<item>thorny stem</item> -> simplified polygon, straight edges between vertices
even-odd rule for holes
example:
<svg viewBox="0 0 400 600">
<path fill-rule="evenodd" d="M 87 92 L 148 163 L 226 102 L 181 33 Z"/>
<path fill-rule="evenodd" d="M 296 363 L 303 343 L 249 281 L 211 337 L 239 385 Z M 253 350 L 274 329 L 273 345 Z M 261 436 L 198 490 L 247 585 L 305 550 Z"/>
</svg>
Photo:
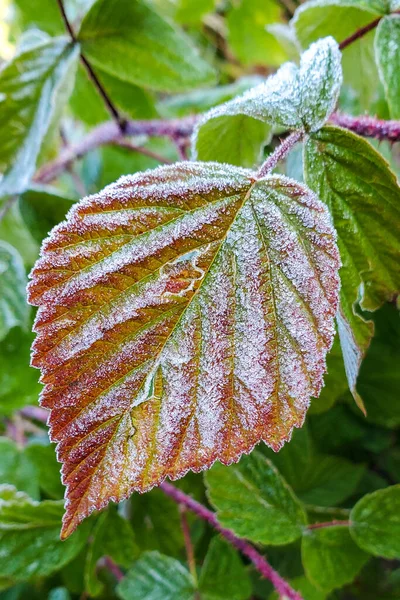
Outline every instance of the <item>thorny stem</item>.
<svg viewBox="0 0 400 600">
<path fill-rule="evenodd" d="M 386 15 L 382 15 L 377 18 L 368 24 L 367 24 L 359 29 L 339 44 L 339 50 L 343 50 L 357 40 L 363 37 L 368 33 L 377 27 L 380 22 Z M 396 10 L 390 14 L 399 14 L 400 10 Z"/>
<path fill-rule="evenodd" d="M 331 520 L 333 521 L 321 522 L 307 525 L 307 529 L 311 530 L 316 529 L 325 528 L 335 526 L 350 526 L 350 521 L 348 520 Z"/>
<path fill-rule="evenodd" d="M 222 527 L 219 523 L 214 513 L 198 502 L 168 482 L 164 482 L 159 486 L 163 491 L 177 503 L 186 507 L 208 523 L 215 529 L 236 548 L 250 560 L 263 577 L 269 580 L 273 585 L 280 596 L 288 598 L 288 600 L 303 600 L 300 594 L 293 589 L 252 545 L 245 540 L 239 538 L 230 530 Z"/>
<path fill-rule="evenodd" d="M 283 140 L 283 142 L 276 148 L 272 154 L 270 154 L 259 170 L 257 174 L 257 178 L 259 179 L 265 176 L 271 172 L 277 165 L 280 161 L 284 159 L 296 143 L 302 139 L 305 135 L 304 131 L 300 130 L 296 130 Z"/>
<path fill-rule="evenodd" d="M 331 122 L 354 132 L 361 136 L 374 138 L 380 140 L 387 140 L 391 142 L 396 142 L 400 141 L 400 121 L 390 120 L 382 120 L 365 115 L 355 117 L 336 112 L 331 115 L 330 120 Z"/>
<path fill-rule="evenodd" d="M 91 79 L 101 96 L 109 112 L 118 125 L 121 132 L 124 132 L 126 120 L 122 118 L 117 109 L 108 95 L 104 87 L 98 78 L 90 64 L 82 52 L 80 52 L 80 59 L 86 70 L 90 79 Z M 64 24 L 70 36 L 73 43 L 78 43 L 76 36 L 67 16 L 64 5 L 63 0 L 57 0 L 58 4 Z"/>
</svg>

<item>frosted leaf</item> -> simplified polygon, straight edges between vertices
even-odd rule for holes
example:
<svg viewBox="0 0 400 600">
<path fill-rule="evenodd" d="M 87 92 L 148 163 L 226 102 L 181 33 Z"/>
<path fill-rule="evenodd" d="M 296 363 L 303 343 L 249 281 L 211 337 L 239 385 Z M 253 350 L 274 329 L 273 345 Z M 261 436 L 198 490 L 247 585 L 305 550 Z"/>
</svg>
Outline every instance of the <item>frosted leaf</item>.
<svg viewBox="0 0 400 600">
<path fill-rule="evenodd" d="M 290 436 L 293 427 L 302 425 L 311 396 L 319 395 L 325 366 L 325 356 L 333 340 L 338 291 L 338 253 L 328 211 L 306 187 L 284 177 L 272 176 L 256 181 L 252 172 L 223 164 L 186 162 L 125 178 L 73 206 L 65 222 L 56 227 L 43 245 L 40 258 L 32 271 L 28 300 L 39 308 L 34 328 L 37 334 L 33 349 L 32 365 L 41 368 L 44 387 L 40 403 L 50 409 L 51 439 L 58 443 L 58 454 L 67 491 L 63 534 L 65 538 L 89 512 L 128 496 L 133 490 L 146 491 L 168 477 L 178 479 L 190 469 L 197 472 L 207 468 L 217 459 L 226 464 L 236 461 L 262 439 L 277 451 Z"/>
<path fill-rule="evenodd" d="M 0 340 L 2 340 L 13 327 L 20 326 L 27 330 L 28 328 L 30 310 L 26 303 L 25 291 L 26 283 L 26 275 L 23 260 L 15 248 L 6 242 L 0 240 Z"/>
<path fill-rule="evenodd" d="M 334 108 L 338 98 L 342 81 L 341 56 L 337 43 L 331 36 L 313 43 L 308 50 L 302 54 L 299 68 L 292 62 L 286 63 L 263 83 L 251 89 L 238 97 L 212 109 L 200 120 L 195 129 L 192 141 L 192 157 L 198 159 L 198 149 L 207 135 L 218 136 L 218 128 L 210 122 L 229 116 L 243 115 L 277 126 L 292 129 L 318 130 L 327 120 Z"/>
</svg>

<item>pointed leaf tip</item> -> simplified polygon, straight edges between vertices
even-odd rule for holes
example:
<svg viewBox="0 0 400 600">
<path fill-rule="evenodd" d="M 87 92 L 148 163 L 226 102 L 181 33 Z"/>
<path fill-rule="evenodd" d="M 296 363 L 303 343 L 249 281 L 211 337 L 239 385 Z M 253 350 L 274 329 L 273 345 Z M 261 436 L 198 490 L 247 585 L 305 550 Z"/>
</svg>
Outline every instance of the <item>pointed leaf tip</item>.
<svg viewBox="0 0 400 600">
<path fill-rule="evenodd" d="M 50 409 L 51 440 L 57 442 L 67 500 L 62 535 L 65 539 L 85 516 L 113 501 L 119 501 L 134 491 L 146 492 L 166 478 L 177 479 L 190 470 L 197 472 L 209 468 L 216 460 L 229 465 L 262 440 L 277 450 L 289 439 L 294 426 L 301 427 L 311 397 L 320 394 L 326 356 L 334 337 L 334 316 L 337 310 L 339 256 L 329 214 L 313 193 L 304 186 L 282 176 L 270 176 L 256 183 L 250 171 L 221 164 L 186 162 L 123 178 L 73 207 L 65 221 L 52 231 L 32 272 L 28 291 L 30 302 L 39 307 L 34 328 L 37 334 L 32 353 L 33 364 L 41 369 L 44 388 L 40 403 Z"/>
</svg>

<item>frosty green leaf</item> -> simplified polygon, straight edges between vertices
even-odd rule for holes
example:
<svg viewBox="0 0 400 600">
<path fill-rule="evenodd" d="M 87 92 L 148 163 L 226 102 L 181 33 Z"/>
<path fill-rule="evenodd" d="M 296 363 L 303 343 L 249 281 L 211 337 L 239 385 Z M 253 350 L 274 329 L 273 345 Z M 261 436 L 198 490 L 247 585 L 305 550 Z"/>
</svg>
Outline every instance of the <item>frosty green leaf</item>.
<svg viewBox="0 0 400 600">
<path fill-rule="evenodd" d="M 390 300 L 400 288 L 400 272 L 398 266 L 398 258 L 400 250 L 400 189 L 395 176 L 384 159 L 367 141 L 348 131 L 333 127 L 327 127 L 312 135 L 305 145 L 304 164 L 306 182 L 329 207 L 338 235 L 338 241 L 342 264 L 340 272 L 342 286 L 340 295 L 341 303 L 338 318 L 338 329 L 344 356 L 346 372 L 351 390 L 357 399 L 355 386 L 359 368 L 372 334 L 372 326 L 357 313 L 357 303 L 365 310 L 375 310 L 386 300 Z"/>
<path fill-rule="evenodd" d="M 386 17 L 381 20 L 376 31 L 375 44 L 375 51 L 379 74 L 383 84 L 391 118 L 396 119 L 400 119 L 400 15 L 392 15 Z"/>
<path fill-rule="evenodd" d="M 226 467 L 217 463 L 206 475 L 206 481 L 209 499 L 217 511 L 218 519 L 222 525 L 231 529 L 238 535 L 256 542 L 267 544 L 284 544 L 289 543 L 299 538 L 306 523 L 306 515 L 301 503 L 296 497 L 288 485 L 270 461 L 257 451 L 253 451 L 251 455 L 242 457 L 238 464 Z"/>
<path fill-rule="evenodd" d="M 197 50 L 183 32 L 159 15 L 143 0 L 97 0 L 92 6 L 82 22 L 78 37 L 84 53 L 91 62 L 105 72 L 124 81 L 162 91 L 179 91 L 214 82 L 215 77 L 213 69 L 201 58 Z"/>
<path fill-rule="evenodd" d="M 393 485 L 393 486 L 368 494 L 361 498 L 353 508 L 350 515 L 351 526 L 350 530 L 351 534 L 358 545 L 366 551 L 376 556 L 380 556 L 389 559 L 396 559 L 400 558 L 400 485 Z"/>
<path fill-rule="evenodd" d="M 26 330 L 28 329 L 30 310 L 26 300 L 26 296 L 25 289 L 27 284 L 27 280 L 25 270 L 22 259 L 16 249 L 6 242 L 0 240 L 0 341 L 4 339 L 10 329 L 14 327 L 19 326 Z"/>
</svg>

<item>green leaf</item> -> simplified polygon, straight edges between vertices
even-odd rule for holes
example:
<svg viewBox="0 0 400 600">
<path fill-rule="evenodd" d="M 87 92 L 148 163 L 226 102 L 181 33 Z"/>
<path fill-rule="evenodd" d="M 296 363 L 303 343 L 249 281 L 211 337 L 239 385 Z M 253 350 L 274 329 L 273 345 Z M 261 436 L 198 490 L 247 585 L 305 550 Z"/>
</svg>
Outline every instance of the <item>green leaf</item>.
<svg viewBox="0 0 400 600">
<path fill-rule="evenodd" d="M 189 24 L 198 24 L 206 14 L 212 12 L 216 3 L 216 0 L 179 0 L 173 4 L 176 4 L 175 20 L 180 23 Z"/>
<path fill-rule="evenodd" d="M 25 224 L 20 211 L 18 202 L 13 202 L 0 221 L 0 240 L 7 242 L 16 249 L 21 256 L 25 266 L 30 269 L 37 258 L 39 254 L 39 243 L 35 241 Z"/>
<path fill-rule="evenodd" d="M 365 471 L 365 466 L 354 464 L 345 458 L 321 454 L 315 450 L 306 427 L 295 431 L 290 442 L 284 446 L 277 455 L 266 449 L 267 455 L 303 503 L 323 506 L 335 506 L 353 494 Z"/>
<path fill-rule="evenodd" d="M 148 552 L 143 555 L 117 586 L 117 596 L 123 600 L 193 600 L 195 589 L 195 584 L 189 572 L 182 565 L 179 561 L 170 557 L 162 555 L 157 552 Z"/>
<path fill-rule="evenodd" d="M 15 442 L 10 439 L 4 437 L 0 437 L 0 485 L 9 484 L 13 486 L 20 491 L 25 492 L 35 499 L 39 498 L 38 473 L 34 465 L 25 451 L 17 446 Z"/>
<path fill-rule="evenodd" d="M 26 290 L 27 280 L 24 265 L 21 257 L 15 248 L 6 242 L 0 240 L 0 341 L 4 339 L 10 329 L 14 327 L 19 326 L 26 330 L 28 329 L 30 312 L 30 308 L 26 300 Z"/>
<path fill-rule="evenodd" d="M 274 36 L 267 31 L 267 25 L 274 23 L 279 20 L 281 9 L 277 3 L 263 0 L 242 0 L 234 3 L 227 16 L 227 24 L 228 30 L 227 35 L 229 44 L 236 58 L 244 65 L 251 65 L 255 64 L 273 66 L 279 66 L 286 58 L 286 53 Z"/>
<path fill-rule="evenodd" d="M 78 46 L 63 38 L 56 38 L 48 42 L 38 45 L 16 56 L 0 73 L 0 130 L 3 141 L 0 151 L 0 171 L 5 174 L 0 183 L 0 197 L 19 193 L 25 190 L 34 172 L 37 158 L 44 138 L 50 126 L 59 90 L 75 65 L 80 51 Z M 56 107 L 60 109 L 59 102 Z"/>
<path fill-rule="evenodd" d="M 227 467 L 217 463 L 212 468 L 206 475 L 206 481 L 209 499 L 216 509 L 219 522 L 224 526 L 232 530 L 238 535 L 249 539 L 255 542 L 276 545 L 289 543 L 299 538 L 306 523 L 306 515 L 302 505 L 285 481 L 270 461 L 257 451 L 253 451 L 250 456 L 245 456 L 236 464 Z"/>
<path fill-rule="evenodd" d="M 19 209 L 23 220 L 30 232 L 33 238 L 39 243 L 46 237 L 52 228 L 65 218 L 68 211 L 73 205 L 75 201 L 67 197 L 60 195 L 57 190 L 47 187 L 36 186 L 28 190 L 19 197 Z"/>
<path fill-rule="evenodd" d="M 87 593 L 90 597 L 96 597 L 102 593 L 104 586 L 97 576 L 97 564 L 100 558 L 107 556 L 114 560 L 117 564 L 127 568 L 131 566 L 138 554 L 138 549 L 135 542 L 132 528 L 129 522 L 118 514 L 114 507 L 110 507 L 107 511 L 100 516 L 93 531 L 93 538 L 89 550 L 85 567 L 85 586 Z"/>
<path fill-rule="evenodd" d="M 107 92 L 112 101 L 119 110 L 132 119 L 145 119 L 154 117 L 158 114 L 155 108 L 153 99 L 150 93 L 133 84 L 116 78 L 104 72 L 98 68 L 94 71 Z M 74 88 L 69 102 L 73 112 L 78 119 L 89 125 L 95 125 L 102 121 L 108 120 L 110 116 L 99 93 L 82 65 L 78 67 Z"/>
<path fill-rule="evenodd" d="M 69 562 L 79 552 L 86 542 L 90 531 L 89 522 L 64 543 L 60 539 L 61 519 L 63 511 L 63 501 L 51 501 L 35 502 L 22 492 L 18 492 L 9 486 L 0 486 L 0 543 L 2 558 L 0 565 L 0 577 L 7 577 L 17 580 L 27 580 L 33 577 L 47 576 L 56 571 Z"/>
<path fill-rule="evenodd" d="M 209 546 L 203 565 L 199 579 L 199 589 L 201 600 L 248 600 L 251 594 L 252 588 L 251 582 L 246 570 L 236 550 L 229 544 L 220 537 L 214 537 Z"/>
<path fill-rule="evenodd" d="M 400 189 L 395 176 L 384 159 L 367 141 L 348 131 L 333 127 L 325 127 L 309 139 L 305 145 L 304 165 L 306 182 L 329 207 L 338 236 L 338 243 L 342 262 L 341 275 L 341 305 L 338 317 L 338 328 L 350 389 L 357 399 L 355 386 L 359 368 L 368 346 L 373 331 L 372 324 L 364 321 L 357 311 L 357 302 L 365 310 L 376 310 L 385 300 L 389 300 L 400 287 L 400 272 L 398 268 L 398 258 L 400 250 Z"/>
<path fill-rule="evenodd" d="M 35 467 L 38 473 L 38 483 L 43 492 L 51 498 L 57 500 L 63 498 L 65 489 L 61 482 L 60 469 L 60 463 L 57 462 L 56 456 L 55 447 L 46 441 L 30 441 L 25 450 L 25 454 Z"/>
<path fill-rule="evenodd" d="M 400 324 L 399 311 L 392 304 L 388 304 L 372 315 L 375 326 L 375 334 L 361 367 L 357 387 L 364 401 L 369 422 L 385 427 L 394 428 L 400 426 L 400 404 L 399 399 L 400 377 L 400 347 L 399 343 L 400 335 Z"/>
<path fill-rule="evenodd" d="M 330 409 L 338 399 L 345 395 L 348 390 L 348 383 L 344 366 L 343 354 L 341 349 L 339 337 L 336 336 L 332 348 L 327 357 L 327 373 L 324 378 L 324 386 L 319 397 L 313 400 L 308 414 L 320 414 Z"/>
<path fill-rule="evenodd" d="M 36 370 L 30 367 L 30 347 L 34 336 L 30 332 L 26 333 L 19 328 L 13 328 L 0 344 L 0 415 L 7 416 L 26 405 L 37 403 L 42 386 L 38 382 L 38 375 Z"/>
<path fill-rule="evenodd" d="M 155 550 L 176 557 L 180 556 L 184 543 L 181 525 L 181 520 L 178 508 L 175 502 L 168 497 L 160 490 L 155 489 L 144 495 L 135 494 L 130 499 L 133 514 L 132 523 L 135 532 L 137 543 L 142 551 L 147 550 Z"/>
<path fill-rule="evenodd" d="M 309 44 L 325 36 L 332 35 L 339 43 L 367 24 L 386 12 L 385 1 L 370 2 L 359 0 L 312 0 L 306 2 L 297 9 L 292 23 L 301 46 L 306 49 Z M 344 83 L 353 89 L 360 99 L 361 109 L 368 109 L 376 91 L 376 84 L 378 77 L 374 55 L 374 30 L 346 48 L 343 53 L 343 73 Z"/>
<path fill-rule="evenodd" d="M 180 91 L 201 85 L 213 83 L 215 78 L 213 70 L 199 55 L 197 51 L 185 35 L 160 16 L 143 0 L 97 0 L 86 15 L 82 23 L 78 36 L 84 53 L 93 65 L 115 77 L 131 83 L 162 91 Z"/>
<path fill-rule="evenodd" d="M 30 27 L 35 27 L 51 35 L 56 35 L 64 32 L 64 26 L 59 8 L 56 2 L 52 0 L 40 0 L 40 10 L 38 10 L 38 5 L 30 0 L 13 0 L 17 10 L 17 21 L 20 25 L 22 30 L 26 30 Z"/>
<path fill-rule="evenodd" d="M 325 527 L 307 530 L 303 536 L 301 549 L 303 566 L 308 579 L 318 588 L 328 592 L 353 581 L 355 577 L 369 558 L 367 554 L 356 545 L 350 535 L 348 527 L 344 526 L 329 526 Z"/>
<path fill-rule="evenodd" d="M 266 138 L 266 130 L 255 129 L 255 120 L 285 128 L 315 130 L 321 127 L 331 113 L 336 103 L 341 85 L 340 53 L 336 43 L 332 38 L 327 38 L 312 45 L 301 57 L 300 69 L 293 63 L 284 64 L 276 74 L 268 78 L 265 83 L 255 87 L 236 98 L 212 109 L 196 125 L 192 141 L 192 157 L 207 160 L 224 160 L 233 158 L 237 163 L 243 155 L 247 165 L 253 155 L 253 163 L 259 152 L 260 145 Z M 257 138 L 250 140 L 254 134 Z M 233 125 L 229 123 L 234 119 Z"/>
<path fill-rule="evenodd" d="M 400 558 L 400 521 L 399 517 L 400 509 L 400 484 L 376 491 L 363 497 L 353 508 L 350 515 L 351 526 L 350 529 L 351 534 L 358 545 L 364 550 L 376 556 L 380 556 L 389 559 L 396 559 Z"/>
<path fill-rule="evenodd" d="M 376 31 L 375 44 L 375 51 L 379 75 L 385 90 L 385 93 L 389 108 L 391 119 L 400 119 L 400 54 L 399 50 L 400 44 L 400 15 L 392 15 L 386 17 L 381 20 Z"/>
</svg>

